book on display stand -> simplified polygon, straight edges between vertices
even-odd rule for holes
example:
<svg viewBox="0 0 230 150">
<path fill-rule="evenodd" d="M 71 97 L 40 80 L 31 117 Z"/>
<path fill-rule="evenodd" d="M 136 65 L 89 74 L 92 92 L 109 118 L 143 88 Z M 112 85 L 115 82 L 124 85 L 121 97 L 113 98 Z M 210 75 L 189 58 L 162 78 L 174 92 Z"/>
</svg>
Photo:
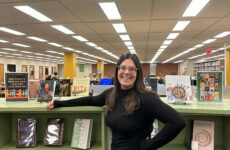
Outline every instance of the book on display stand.
<svg viewBox="0 0 230 150">
<path fill-rule="evenodd" d="M 28 78 L 28 73 L 9 72 L 8 72 L 6 73 L 5 74 L 5 97 L 6 101 L 28 101 L 29 97 Z"/>
<path fill-rule="evenodd" d="M 189 104 L 193 102 L 193 100 L 191 84 L 190 76 L 184 75 L 167 75 L 165 76 L 166 88 L 166 93 L 167 101 L 168 103 L 179 104 Z"/>
<path fill-rule="evenodd" d="M 222 102 L 223 96 L 223 72 L 221 71 L 198 71 L 197 74 L 197 101 L 200 102 Z"/>
</svg>

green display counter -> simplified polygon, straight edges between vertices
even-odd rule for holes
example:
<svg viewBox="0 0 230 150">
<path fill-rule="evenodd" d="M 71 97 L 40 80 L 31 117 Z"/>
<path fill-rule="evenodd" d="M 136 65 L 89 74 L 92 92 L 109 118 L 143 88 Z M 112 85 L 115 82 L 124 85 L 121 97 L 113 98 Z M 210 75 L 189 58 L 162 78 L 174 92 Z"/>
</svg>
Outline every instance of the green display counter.
<svg viewBox="0 0 230 150">
<path fill-rule="evenodd" d="M 104 123 L 104 108 L 100 107 L 77 107 L 59 108 L 52 110 L 45 110 L 46 103 L 41 103 L 34 101 L 36 100 L 25 102 L 7 102 L 6 103 L 4 99 L 0 99 L 0 150 L 12 150 L 16 149 L 16 127 L 17 118 L 21 118 L 32 117 L 37 119 L 37 134 L 38 146 L 34 148 L 24 148 L 27 150 L 45 150 L 43 149 L 50 150 L 67 150 L 74 149 L 70 147 L 74 122 L 76 118 L 88 118 L 93 119 L 93 126 L 91 142 L 91 146 L 90 150 L 106 150 L 106 143 L 108 143 L 106 140 L 105 135 L 107 135 L 107 129 Z M 43 146 L 43 137 L 44 137 L 47 120 L 49 118 L 64 118 L 64 133 L 63 137 L 64 145 L 60 147 L 51 147 Z"/>
<path fill-rule="evenodd" d="M 162 150 L 186 150 L 191 149 L 190 142 L 191 142 L 192 134 L 192 120 L 197 120 L 214 121 L 215 125 L 214 138 L 214 142 L 215 150 L 230 150 L 230 144 L 229 140 L 230 134 L 230 99 L 224 99 L 223 102 L 219 103 L 208 102 L 204 103 L 194 101 L 194 103 L 190 104 L 182 105 L 184 104 L 168 104 L 175 109 L 185 117 L 187 121 L 187 126 L 175 139 L 165 146 L 159 149 Z M 165 101 L 166 103 L 166 101 L 165 97 L 161 99 Z"/>
<path fill-rule="evenodd" d="M 58 108 L 50 111 L 45 109 L 46 103 L 39 103 L 34 100 L 31 100 L 27 102 L 7 102 L 6 103 L 4 99 L 0 99 L 0 150 L 12 150 L 16 149 L 16 124 L 17 118 L 22 117 L 30 117 L 37 118 L 37 132 L 38 146 L 34 148 L 24 148 L 27 150 L 43 150 L 45 149 L 50 150 L 54 150 L 58 149 L 63 150 L 68 150 L 72 149 L 70 146 L 70 141 L 71 141 L 74 122 L 75 118 L 88 118 L 93 119 L 92 143 L 90 150 L 108 150 L 109 137 L 107 133 L 107 129 L 104 123 L 104 108 L 98 107 L 72 107 Z M 225 99 L 222 103 L 199 103 L 195 102 L 192 104 L 181 105 L 169 104 L 185 117 L 187 121 L 187 126 L 175 139 L 165 146 L 159 149 L 162 150 L 186 150 L 190 149 L 190 145 L 192 129 L 192 120 L 200 120 L 215 121 L 215 135 L 214 139 L 215 143 L 215 150 L 230 150 L 230 144 L 229 140 L 230 134 L 230 100 Z M 64 145 L 61 147 L 51 147 L 43 146 L 43 138 L 45 133 L 45 129 L 47 118 L 57 118 L 57 117 L 65 119 L 64 140 Z"/>
</svg>

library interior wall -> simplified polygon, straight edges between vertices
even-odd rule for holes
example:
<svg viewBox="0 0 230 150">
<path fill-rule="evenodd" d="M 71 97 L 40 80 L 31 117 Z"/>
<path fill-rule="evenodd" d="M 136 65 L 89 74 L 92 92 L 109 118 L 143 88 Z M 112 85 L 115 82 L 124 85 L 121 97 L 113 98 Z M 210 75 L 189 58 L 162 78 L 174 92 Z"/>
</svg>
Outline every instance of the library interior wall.
<svg viewBox="0 0 230 150">
<path fill-rule="evenodd" d="M 77 70 L 76 68 L 77 76 L 78 77 L 82 77 L 87 76 L 85 77 L 90 77 L 92 73 L 92 65 L 90 64 L 84 64 L 84 72 L 80 72 L 79 69 L 80 68 L 78 64 L 77 65 Z M 63 74 L 64 72 L 64 64 L 58 64 L 58 76 L 61 78 L 65 75 Z"/>
<path fill-rule="evenodd" d="M 16 72 L 21 72 L 21 66 L 24 65 L 34 65 L 35 67 L 34 73 L 35 75 L 35 79 L 39 79 L 39 66 L 48 66 L 49 68 L 49 74 L 51 74 L 51 67 L 53 66 L 57 66 L 57 64 L 55 63 L 45 62 L 30 60 L 15 59 L 5 58 L 1 57 L 0 62 L 0 64 L 4 64 L 4 72 L 7 72 L 7 64 L 15 64 L 16 66 Z M 28 69 L 29 71 L 29 68 Z"/>
</svg>

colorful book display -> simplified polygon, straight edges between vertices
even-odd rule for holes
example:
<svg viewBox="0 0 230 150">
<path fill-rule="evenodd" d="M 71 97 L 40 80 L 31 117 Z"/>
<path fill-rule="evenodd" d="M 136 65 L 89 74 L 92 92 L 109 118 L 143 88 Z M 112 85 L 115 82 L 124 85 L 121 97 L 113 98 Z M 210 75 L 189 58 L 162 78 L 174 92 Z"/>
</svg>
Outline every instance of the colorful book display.
<svg viewBox="0 0 230 150">
<path fill-rule="evenodd" d="M 64 125 L 64 119 L 60 118 L 49 118 L 47 122 L 47 124 L 44 140 L 44 145 L 49 146 L 61 146 L 63 144 L 62 139 L 63 139 Z"/>
<path fill-rule="evenodd" d="M 5 73 L 5 85 L 6 89 L 5 96 L 6 101 L 28 101 L 29 96 L 28 91 L 29 91 L 28 86 L 28 73 L 15 73 L 10 72 L 12 73 Z"/>
<path fill-rule="evenodd" d="M 204 121 L 194 120 L 193 129 L 193 136 L 192 141 L 197 141 L 198 143 L 198 149 L 196 150 L 214 150 L 214 122 L 210 121 Z"/>
<path fill-rule="evenodd" d="M 200 102 L 220 102 L 222 101 L 223 93 L 223 76 L 221 71 L 209 71 L 211 72 L 205 71 L 198 71 L 197 74 L 197 100 Z"/>
<path fill-rule="evenodd" d="M 73 132 L 71 144 L 71 147 L 76 148 L 82 149 L 86 149 L 90 148 L 91 138 L 92 128 L 93 120 L 91 119 L 76 119 L 75 122 Z"/>
<path fill-rule="evenodd" d="M 87 77 L 81 77 L 79 78 L 74 78 L 73 81 L 72 92 L 72 96 L 77 97 L 88 96 L 89 94 L 89 89 L 90 79 Z"/>
<path fill-rule="evenodd" d="M 32 99 L 36 99 L 37 98 L 40 85 L 40 81 L 38 80 L 29 80 L 29 98 Z"/>
<path fill-rule="evenodd" d="M 17 125 L 17 132 L 16 137 L 17 135 L 16 139 L 17 139 L 16 147 L 20 148 L 27 147 L 35 147 L 37 145 L 36 138 L 36 119 L 32 118 L 18 118 Z"/>
<path fill-rule="evenodd" d="M 192 103 L 193 100 L 192 93 L 191 85 L 190 76 L 184 75 L 167 75 L 165 76 L 166 86 L 166 94 L 168 102 L 171 103 L 179 102 L 186 103 Z"/>
<path fill-rule="evenodd" d="M 40 83 L 40 87 L 38 92 L 37 101 L 41 102 L 45 102 L 52 101 L 53 99 L 56 85 L 56 81 L 52 80 L 41 80 Z"/>
</svg>

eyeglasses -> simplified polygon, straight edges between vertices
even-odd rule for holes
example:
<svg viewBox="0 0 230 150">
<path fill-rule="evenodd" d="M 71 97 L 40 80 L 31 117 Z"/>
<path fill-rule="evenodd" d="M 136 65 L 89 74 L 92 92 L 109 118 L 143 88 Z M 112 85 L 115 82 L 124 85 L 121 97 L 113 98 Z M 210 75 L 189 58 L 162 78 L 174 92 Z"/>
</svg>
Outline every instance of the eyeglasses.
<svg viewBox="0 0 230 150">
<path fill-rule="evenodd" d="M 129 73 L 137 73 L 135 72 L 139 69 L 134 67 L 133 67 L 119 66 L 117 67 L 119 71 L 124 72 L 125 72 L 127 69 Z"/>
</svg>

